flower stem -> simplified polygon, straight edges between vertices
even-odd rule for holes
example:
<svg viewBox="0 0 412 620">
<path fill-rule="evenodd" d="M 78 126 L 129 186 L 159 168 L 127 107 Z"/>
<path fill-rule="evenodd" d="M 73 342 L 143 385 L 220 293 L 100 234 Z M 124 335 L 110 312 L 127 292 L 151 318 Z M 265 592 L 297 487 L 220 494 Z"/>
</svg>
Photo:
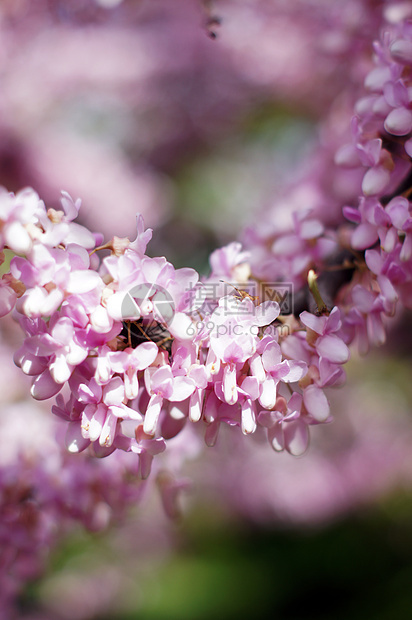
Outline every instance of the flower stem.
<svg viewBox="0 0 412 620">
<path fill-rule="evenodd" d="M 317 280 L 318 276 L 312 268 L 308 273 L 308 283 L 309 289 L 316 303 L 318 310 L 318 314 L 328 314 L 329 312 L 328 308 L 322 298 L 317 284 Z"/>
</svg>

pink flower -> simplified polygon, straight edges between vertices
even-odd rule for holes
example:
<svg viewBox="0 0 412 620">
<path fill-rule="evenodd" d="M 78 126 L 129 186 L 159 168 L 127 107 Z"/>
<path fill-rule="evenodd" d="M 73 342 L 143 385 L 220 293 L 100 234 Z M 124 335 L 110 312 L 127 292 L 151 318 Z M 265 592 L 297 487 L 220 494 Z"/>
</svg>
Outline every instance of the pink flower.
<svg viewBox="0 0 412 620">
<path fill-rule="evenodd" d="M 196 387 L 194 382 L 190 377 L 180 375 L 174 376 L 172 369 L 167 364 L 158 368 L 151 367 L 145 370 L 145 383 L 147 391 L 151 396 L 145 414 L 143 430 L 148 435 L 154 435 L 156 430 L 157 424 L 161 411 L 164 398 L 171 402 L 180 402 L 190 397 L 193 393 Z"/>
<path fill-rule="evenodd" d="M 265 377 L 261 384 L 261 390 L 259 398 L 260 405 L 267 409 L 272 409 L 275 407 L 277 398 L 277 384 L 281 381 L 285 383 L 293 383 L 298 381 L 307 373 L 307 365 L 303 362 L 283 359 L 282 353 L 278 344 L 272 341 L 267 343 L 264 347 L 261 355 L 262 365 L 265 372 Z"/>
<path fill-rule="evenodd" d="M 0 220 L 2 224 L 0 238 L 0 249 L 6 246 L 17 254 L 26 254 L 31 250 L 33 241 L 32 236 L 37 219 L 37 214 L 43 205 L 38 196 L 32 189 L 28 188 L 21 191 L 16 195 L 7 192 L 4 188 L 0 188 Z"/>
<path fill-rule="evenodd" d="M 341 325 L 340 312 L 339 308 L 335 306 L 328 316 L 316 316 L 305 311 L 301 313 L 300 318 L 303 324 L 317 334 L 314 345 L 320 358 L 325 358 L 333 363 L 342 364 L 346 362 L 349 358 L 349 352 L 348 348 L 341 338 L 336 332 L 339 332 Z"/>
<path fill-rule="evenodd" d="M 125 390 L 125 395 L 127 399 L 132 400 L 138 396 L 139 387 L 138 376 L 138 372 L 144 370 L 152 364 L 158 355 L 158 346 L 153 342 L 147 342 L 141 344 L 134 349 L 127 349 L 117 352 L 109 352 L 109 362 L 112 371 L 123 375 Z"/>
<path fill-rule="evenodd" d="M 250 298 L 240 299 L 234 296 L 228 296 L 221 299 L 217 308 L 210 317 L 210 322 L 212 326 L 210 333 L 210 346 L 215 355 L 224 363 L 243 363 L 255 353 L 259 341 L 258 336 L 259 328 L 271 323 L 278 317 L 280 310 L 279 305 L 275 302 L 265 302 L 256 307 Z"/>
<path fill-rule="evenodd" d="M 309 433 L 307 424 L 301 414 L 302 403 L 302 399 L 301 395 L 294 393 L 290 398 L 288 403 L 283 397 L 277 399 L 274 411 L 261 411 L 258 417 L 259 423 L 268 429 L 268 441 L 275 451 L 282 451 L 285 449 L 291 454 L 295 456 L 300 456 L 306 451 L 309 440 Z"/>
</svg>

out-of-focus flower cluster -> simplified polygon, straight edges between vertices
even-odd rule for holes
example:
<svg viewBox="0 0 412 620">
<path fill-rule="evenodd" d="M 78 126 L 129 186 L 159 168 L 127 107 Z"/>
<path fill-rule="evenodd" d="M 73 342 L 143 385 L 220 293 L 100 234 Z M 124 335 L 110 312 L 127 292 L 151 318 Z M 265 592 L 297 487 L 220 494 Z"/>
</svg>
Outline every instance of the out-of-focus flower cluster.
<svg viewBox="0 0 412 620">
<path fill-rule="evenodd" d="M 362 506 L 368 506 L 378 498 L 395 492 L 400 489 L 409 489 L 411 484 L 412 462 L 410 454 L 411 432 L 409 402 L 393 384 L 390 377 L 385 376 L 387 369 L 372 366 L 372 373 L 362 373 L 363 362 L 359 360 L 355 365 L 355 370 L 362 378 L 362 384 L 353 384 L 344 394 L 337 392 L 331 395 L 331 406 L 334 413 L 334 422 L 313 435 L 309 452 L 301 459 L 292 459 L 286 454 L 278 454 L 276 460 L 259 432 L 254 438 L 255 442 L 229 432 L 222 434 L 222 449 L 210 458 L 195 466 L 192 475 L 199 483 L 200 502 L 205 494 L 208 502 L 224 501 L 237 514 L 241 514 L 255 522 L 270 525 L 276 521 L 305 525 L 326 523 Z M 226 458 L 227 453 L 234 455 L 230 460 Z M 224 468 L 225 476 L 220 475 Z"/>
<path fill-rule="evenodd" d="M 0 60 L 2 87 L 0 102 L 1 118 L 0 183 L 15 191 L 26 185 L 34 186 L 47 203 L 57 208 L 59 191 L 64 187 L 73 195 L 80 195 L 86 207 L 81 217 L 90 228 L 97 226 L 108 237 L 115 225 L 117 234 L 128 236 L 130 218 L 140 211 L 149 225 L 159 225 L 167 218 L 174 200 L 174 172 L 187 162 L 187 153 L 205 152 L 223 137 L 232 135 L 259 102 L 263 105 L 293 101 L 299 111 L 321 119 L 343 87 L 353 88 L 370 65 L 370 46 L 381 24 L 382 12 L 399 3 L 352 0 L 348 2 L 301 1 L 287 4 L 282 0 L 218 0 L 204 4 L 199 0 L 157 0 L 154 4 L 141 0 L 68 2 L 63 0 L 6 1 L 0 6 L 0 28 L 3 44 Z M 222 22 L 217 41 L 210 41 L 201 27 L 213 16 Z M 117 220 L 113 204 L 122 204 L 124 220 Z"/>
<path fill-rule="evenodd" d="M 375 67 L 366 76 L 365 85 L 368 94 L 357 101 L 352 125 L 353 143 L 340 148 L 336 156 L 337 162 L 348 167 L 355 167 L 362 171 L 362 191 L 357 208 L 350 206 L 344 207 L 344 215 L 356 225 L 350 234 L 350 244 L 364 266 L 346 297 L 349 309 L 347 316 L 348 332 L 356 335 L 361 352 L 366 352 L 370 344 L 382 344 L 385 340 L 384 318 L 394 315 L 398 300 L 407 308 L 411 308 L 411 277 L 412 239 L 410 235 L 411 227 L 411 143 L 412 124 L 410 108 L 410 96 L 411 84 L 409 69 L 412 59 L 410 52 L 412 42 L 410 21 L 406 21 L 384 32 L 380 41 L 375 44 Z"/>
<path fill-rule="evenodd" d="M 0 544 L 1 548 L 0 575 L 0 597 L 2 612 L 6 617 L 14 617 L 15 610 L 14 606 L 15 598 L 25 583 L 40 576 L 47 565 L 50 550 L 57 540 L 80 524 L 90 530 L 99 531 L 123 517 L 127 507 L 139 501 L 143 491 L 143 485 L 137 481 L 134 469 L 120 454 L 110 463 L 97 460 L 85 455 L 74 457 L 62 448 L 62 441 L 57 438 L 62 432 L 61 426 L 41 405 L 24 401 L 25 394 L 14 372 L 4 372 L 1 383 L 2 414 L 0 422 Z M 12 349 L 3 344 L 1 352 L 2 362 L 6 370 Z"/>
</svg>

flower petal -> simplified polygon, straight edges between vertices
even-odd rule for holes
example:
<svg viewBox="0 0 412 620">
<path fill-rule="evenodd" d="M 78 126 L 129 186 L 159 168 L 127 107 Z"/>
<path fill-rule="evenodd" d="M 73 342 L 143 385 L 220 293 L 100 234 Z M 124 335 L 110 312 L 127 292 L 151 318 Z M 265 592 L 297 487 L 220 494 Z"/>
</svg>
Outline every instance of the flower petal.
<svg viewBox="0 0 412 620">
<path fill-rule="evenodd" d="M 303 398 L 304 404 L 308 412 L 313 418 L 319 422 L 323 422 L 328 419 L 330 411 L 329 404 L 323 391 L 315 385 L 310 385 L 303 391 Z"/>
</svg>

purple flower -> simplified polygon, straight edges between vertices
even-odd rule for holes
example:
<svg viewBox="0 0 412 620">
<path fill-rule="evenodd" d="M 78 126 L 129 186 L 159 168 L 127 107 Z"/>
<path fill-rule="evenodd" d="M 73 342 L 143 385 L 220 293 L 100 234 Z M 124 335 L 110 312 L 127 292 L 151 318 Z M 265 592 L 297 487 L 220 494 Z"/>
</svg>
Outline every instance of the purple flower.
<svg viewBox="0 0 412 620">
<path fill-rule="evenodd" d="M 362 314 L 364 323 L 360 324 L 358 328 L 363 332 L 357 336 L 364 342 L 367 336 L 369 342 L 375 346 L 381 345 L 385 342 L 386 338 L 385 330 L 383 322 L 384 310 L 384 298 L 376 292 L 367 289 L 360 285 L 356 285 L 352 291 L 352 297 L 355 308 Z M 366 348 L 363 345 L 363 350 Z M 366 335 L 364 332 L 366 328 Z"/>
<path fill-rule="evenodd" d="M 297 382 L 307 373 L 307 365 L 303 362 L 283 359 L 282 353 L 280 347 L 277 343 L 272 341 L 266 344 L 261 355 L 262 365 L 266 375 L 264 380 L 261 384 L 261 389 L 259 401 L 262 406 L 267 409 L 272 409 L 275 407 L 277 398 L 277 384 L 281 381 L 285 383 L 292 383 Z"/>
<path fill-rule="evenodd" d="M 6 246 L 17 254 L 27 254 L 32 248 L 33 239 L 39 206 L 43 205 L 38 196 L 33 190 L 28 188 L 19 192 L 15 195 L 7 192 L 4 188 L 0 188 L 0 220 L 2 224 L 0 236 L 0 249 Z"/>
<path fill-rule="evenodd" d="M 228 296 L 221 299 L 217 308 L 210 317 L 210 322 L 212 326 L 210 333 L 210 346 L 215 355 L 224 363 L 243 363 L 255 353 L 259 341 L 258 336 L 259 328 L 271 323 L 278 317 L 280 310 L 279 305 L 275 302 L 265 302 L 256 307 L 250 298 L 240 299 L 233 296 Z"/>
<path fill-rule="evenodd" d="M 180 375 L 174 376 L 172 370 L 168 364 L 157 368 L 151 367 L 145 370 L 145 383 L 147 391 L 150 395 L 150 399 L 145 414 L 143 431 L 148 435 L 154 435 L 156 430 L 157 424 L 163 404 L 163 400 L 166 399 L 171 402 L 180 402 L 190 397 L 196 388 L 195 383 L 190 377 Z"/>
<path fill-rule="evenodd" d="M 158 355 L 158 346 L 153 342 L 141 343 L 136 349 L 126 349 L 123 351 L 113 352 L 109 352 L 108 357 L 109 363 L 112 371 L 123 375 L 126 399 L 132 400 L 138 396 L 139 387 L 138 376 L 138 372 L 144 370 L 152 364 Z"/>
<path fill-rule="evenodd" d="M 300 318 L 303 324 L 315 333 L 314 341 L 314 345 L 320 358 L 325 358 L 333 363 L 342 364 L 346 362 L 349 358 L 349 352 L 348 348 L 341 338 L 336 332 L 339 332 L 342 324 L 341 321 L 339 308 L 335 306 L 328 316 L 316 316 L 305 311 L 301 313 Z"/>
<path fill-rule="evenodd" d="M 131 445 L 131 451 L 139 455 L 139 474 L 142 479 L 146 479 L 150 474 L 153 458 L 166 450 L 166 444 L 163 438 L 154 438 L 150 435 L 146 434 L 143 429 L 143 424 L 137 426 L 135 430 L 135 435 L 136 443 Z"/>
<path fill-rule="evenodd" d="M 301 414 L 302 404 L 302 396 L 295 392 L 290 398 L 288 402 L 282 397 L 277 399 L 275 407 L 273 411 L 260 411 L 258 418 L 260 424 L 268 429 L 268 441 L 275 451 L 282 451 L 285 449 L 291 454 L 295 456 L 300 456 L 306 451 L 309 440 L 309 433 L 307 424 Z"/>
</svg>

